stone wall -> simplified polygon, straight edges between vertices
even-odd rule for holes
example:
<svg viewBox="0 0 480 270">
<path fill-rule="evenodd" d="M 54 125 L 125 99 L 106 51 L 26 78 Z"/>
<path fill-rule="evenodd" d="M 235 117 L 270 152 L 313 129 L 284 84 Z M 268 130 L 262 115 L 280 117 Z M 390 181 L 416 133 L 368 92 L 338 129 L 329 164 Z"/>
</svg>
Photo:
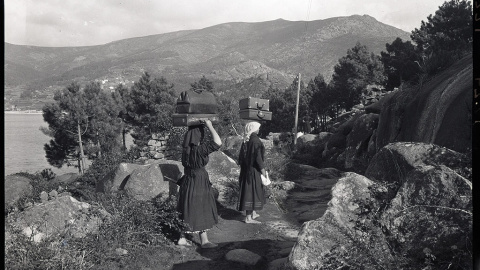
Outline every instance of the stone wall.
<svg viewBox="0 0 480 270">
<path fill-rule="evenodd" d="M 148 141 L 147 145 L 142 148 L 140 152 L 140 158 L 137 160 L 145 162 L 148 160 L 155 160 L 170 159 L 173 155 L 173 151 L 175 150 L 170 147 L 166 145 L 169 139 L 169 134 L 152 134 L 152 138 Z"/>
</svg>

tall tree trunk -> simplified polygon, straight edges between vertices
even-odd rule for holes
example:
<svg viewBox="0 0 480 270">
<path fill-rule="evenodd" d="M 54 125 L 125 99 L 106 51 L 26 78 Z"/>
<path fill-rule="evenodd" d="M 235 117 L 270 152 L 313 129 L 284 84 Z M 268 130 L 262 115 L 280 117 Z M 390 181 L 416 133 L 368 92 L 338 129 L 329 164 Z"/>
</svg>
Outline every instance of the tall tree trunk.
<svg viewBox="0 0 480 270">
<path fill-rule="evenodd" d="M 126 130 L 124 127 L 122 130 L 123 148 L 125 150 L 127 149 L 126 144 Z"/>
<path fill-rule="evenodd" d="M 81 134 L 80 123 L 77 123 L 78 138 L 79 142 L 80 153 L 81 163 L 81 171 L 80 169 L 81 174 L 84 174 L 85 172 L 85 163 L 86 165 L 85 157 L 83 149 L 82 139 Z"/>
</svg>

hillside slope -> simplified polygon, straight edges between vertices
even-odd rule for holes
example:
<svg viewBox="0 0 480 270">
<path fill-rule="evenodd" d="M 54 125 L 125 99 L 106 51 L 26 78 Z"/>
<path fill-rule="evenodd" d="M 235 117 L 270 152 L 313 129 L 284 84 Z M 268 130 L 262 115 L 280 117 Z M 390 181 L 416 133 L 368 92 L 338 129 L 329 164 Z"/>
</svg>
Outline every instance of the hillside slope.
<svg viewBox="0 0 480 270">
<path fill-rule="evenodd" d="M 126 81 L 136 81 L 143 72 L 147 71 L 156 76 L 162 76 L 180 88 L 184 88 L 204 75 L 208 78 L 221 83 L 227 81 L 238 82 L 256 75 L 269 75 L 269 78 L 275 78 L 274 87 L 284 87 L 290 84 L 294 76 L 300 72 L 306 81 L 321 73 L 328 80 L 338 59 L 358 42 L 367 45 L 370 50 L 378 54 L 385 49 L 385 44 L 391 42 L 397 37 L 408 40 L 410 34 L 391 26 L 386 25 L 367 15 L 354 15 L 307 22 L 279 20 L 255 23 L 227 23 L 196 30 L 182 31 L 123 40 L 96 46 L 51 48 L 5 44 L 5 58 L 10 64 L 5 66 L 5 86 L 14 87 L 26 84 L 28 88 L 37 90 L 53 85 L 63 86 L 74 80 L 85 82 L 100 79 L 122 78 Z"/>
</svg>

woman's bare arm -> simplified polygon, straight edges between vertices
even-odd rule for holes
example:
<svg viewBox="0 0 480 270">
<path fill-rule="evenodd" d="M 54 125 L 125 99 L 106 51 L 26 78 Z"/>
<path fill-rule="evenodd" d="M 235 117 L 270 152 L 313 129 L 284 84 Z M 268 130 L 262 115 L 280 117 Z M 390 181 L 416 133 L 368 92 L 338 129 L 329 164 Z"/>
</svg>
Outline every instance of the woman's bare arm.
<svg viewBox="0 0 480 270">
<path fill-rule="evenodd" d="M 220 146 L 222 145 L 222 141 L 221 141 L 220 137 L 214 128 L 210 120 L 205 120 L 205 124 L 209 130 L 212 135 L 213 140 L 216 144 Z"/>
</svg>

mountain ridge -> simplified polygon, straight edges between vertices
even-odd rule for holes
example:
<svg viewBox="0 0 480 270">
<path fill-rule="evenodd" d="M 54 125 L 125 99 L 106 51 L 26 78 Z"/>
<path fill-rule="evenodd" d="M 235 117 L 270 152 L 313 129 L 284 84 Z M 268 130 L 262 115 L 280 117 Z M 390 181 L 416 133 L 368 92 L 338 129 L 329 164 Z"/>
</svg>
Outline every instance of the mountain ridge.
<svg viewBox="0 0 480 270">
<path fill-rule="evenodd" d="M 310 21 L 290 21 L 282 19 L 262 22 L 229 22 L 195 30 L 184 30 L 173 32 L 119 40 L 100 45 L 76 47 L 39 47 L 27 45 L 16 45 L 5 42 L 5 77 L 4 86 L 12 90 L 25 88 L 40 91 L 52 86 L 63 87 L 73 80 L 83 84 L 90 81 L 122 78 L 116 81 L 129 82 L 136 81 L 145 70 L 155 76 L 162 76 L 182 89 L 188 88 L 190 84 L 204 76 L 219 85 L 234 83 L 253 77 L 276 78 L 270 85 L 281 88 L 288 86 L 298 73 L 302 73 L 302 78 L 309 80 L 321 73 L 328 82 L 333 72 L 333 66 L 358 42 L 368 46 L 369 50 L 377 54 L 385 50 L 385 44 L 393 42 L 397 36 L 409 41 L 409 33 L 397 28 L 385 24 L 368 15 L 354 15 Z"/>
</svg>

